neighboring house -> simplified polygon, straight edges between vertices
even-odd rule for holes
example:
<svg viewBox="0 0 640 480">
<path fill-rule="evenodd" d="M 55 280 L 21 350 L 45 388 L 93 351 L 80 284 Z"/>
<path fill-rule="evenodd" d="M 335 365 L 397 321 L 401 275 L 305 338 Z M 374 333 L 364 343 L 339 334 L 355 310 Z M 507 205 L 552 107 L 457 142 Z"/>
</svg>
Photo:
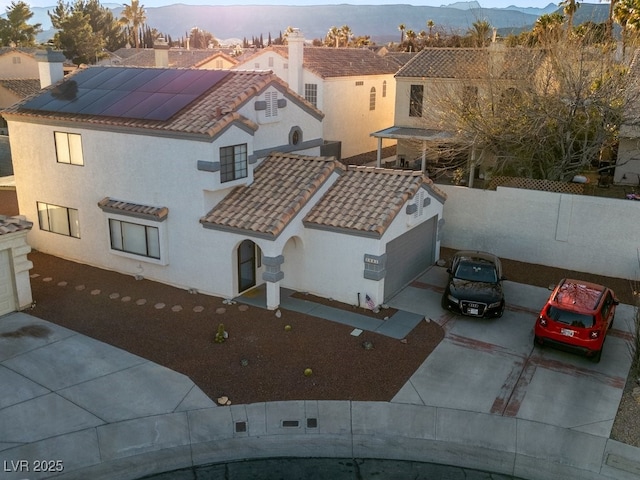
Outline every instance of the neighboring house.
<svg viewBox="0 0 640 480">
<path fill-rule="evenodd" d="M 637 95 L 640 95 L 640 87 L 638 80 L 640 73 L 640 49 L 635 51 L 630 67 L 629 73 L 631 80 L 628 97 L 630 102 L 624 115 L 624 120 L 619 129 L 619 141 L 617 154 L 617 158 L 611 155 L 612 158 L 602 158 L 602 162 L 607 162 L 615 163 L 613 182 L 617 184 L 631 185 L 636 187 L 640 187 L 640 100 Z"/>
<path fill-rule="evenodd" d="M 89 67 L 3 112 L 10 129 L 20 214 L 39 220 L 28 236 L 34 249 L 72 260 L 230 299 L 256 286 L 266 284 L 267 306 L 275 309 L 280 303 L 280 287 L 284 286 L 354 303 L 360 291 L 380 303 L 437 259 L 444 196 L 420 174 L 379 170 L 345 170 L 335 158 L 317 157 L 323 145 L 321 112 L 287 87 L 283 81 L 270 72 L 256 72 L 155 68 Z"/>
<path fill-rule="evenodd" d="M 369 49 L 316 47 L 305 46 L 304 37 L 297 29 L 287 36 L 288 46 L 271 46 L 260 50 L 234 67 L 239 70 L 270 70 L 287 82 L 294 91 L 305 98 L 325 113 L 324 138 L 328 141 L 341 143 L 341 149 L 335 153 L 340 159 L 376 150 L 376 141 L 370 137 L 371 133 L 392 123 L 395 98 L 395 86 L 394 75 L 400 66 L 394 58 L 378 55 Z M 395 145 L 395 141 L 385 141 L 385 146 Z"/>
<path fill-rule="evenodd" d="M 169 48 L 166 42 L 156 41 L 154 48 L 137 49 L 133 48 L 123 48 L 111 53 L 97 64 L 103 66 L 109 65 L 135 67 L 167 67 L 209 69 L 226 70 L 233 67 L 238 61 L 231 54 L 232 49 L 197 49 Z"/>
<path fill-rule="evenodd" d="M 396 75 L 396 93 L 395 116 L 393 125 L 371 134 L 379 140 L 378 163 L 383 140 L 397 139 L 397 164 L 427 171 L 445 161 L 452 161 L 446 156 L 449 151 L 459 152 L 460 148 L 447 148 L 457 142 L 455 132 L 442 128 L 441 115 L 444 102 L 477 104 L 483 102 L 491 96 L 502 98 L 507 94 L 516 90 L 519 82 L 531 81 L 539 64 L 531 50 L 517 49 L 507 49 L 502 45 L 493 43 L 489 48 L 426 48 L 416 54 L 402 66 Z M 464 163 L 468 161 L 473 179 L 475 165 L 473 159 L 481 154 L 468 149 L 460 160 Z M 484 159 L 484 165 L 475 170 L 475 175 L 482 175 L 482 168 L 491 163 L 491 159 Z"/>
<path fill-rule="evenodd" d="M 21 216 L 8 217 L 0 214 L 0 316 L 18 310 L 22 310 L 32 305 L 32 298 L 29 271 L 32 267 L 32 262 L 28 260 L 27 255 L 31 250 L 26 239 L 27 233 L 32 227 L 32 223 L 27 221 Z"/>
</svg>

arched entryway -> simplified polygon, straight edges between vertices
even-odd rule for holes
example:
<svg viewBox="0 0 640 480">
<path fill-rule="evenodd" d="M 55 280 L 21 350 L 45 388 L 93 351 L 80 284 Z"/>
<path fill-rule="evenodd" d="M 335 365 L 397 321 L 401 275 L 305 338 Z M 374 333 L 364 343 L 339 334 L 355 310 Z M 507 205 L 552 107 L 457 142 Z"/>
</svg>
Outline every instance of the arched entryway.
<svg viewBox="0 0 640 480">
<path fill-rule="evenodd" d="M 238 284 L 238 291 L 242 292 L 256 285 L 256 244 L 250 240 L 245 240 L 240 243 L 237 249 Z"/>
</svg>

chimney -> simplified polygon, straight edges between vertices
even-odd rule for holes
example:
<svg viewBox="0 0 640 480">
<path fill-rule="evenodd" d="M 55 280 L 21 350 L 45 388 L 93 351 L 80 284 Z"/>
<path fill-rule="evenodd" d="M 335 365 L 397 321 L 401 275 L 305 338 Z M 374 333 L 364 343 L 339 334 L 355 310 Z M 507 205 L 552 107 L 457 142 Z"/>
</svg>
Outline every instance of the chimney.
<svg viewBox="0 0 640 480">
<path fill-rule="evenodd" d="M 304 37 L 298 28 L 294 28 L 287 36 L 289 64 L 288 62 L 288 81 L 289 87 L 299 95 L 304 96 L 303 71 L 303 59 Z"/>
<path fill-rule="evenodd" d="M 169 61 L 168 56 L 169 46 L 167 41 L 163 38 L 157 38 L 154 42 L 155 64 L 156 67 L 169 67 Z"/>
<path fill-rule="evenodd" d="M 40 83 L 41 88 L 47 87 L 60 81 L 64 78 L 63 64 L 66 58 L 61 51 L 55 51 L 48 47 L 46 50 L 40 50 L 35 53 L 35 58 L 38 64 Z"/>
</svg>

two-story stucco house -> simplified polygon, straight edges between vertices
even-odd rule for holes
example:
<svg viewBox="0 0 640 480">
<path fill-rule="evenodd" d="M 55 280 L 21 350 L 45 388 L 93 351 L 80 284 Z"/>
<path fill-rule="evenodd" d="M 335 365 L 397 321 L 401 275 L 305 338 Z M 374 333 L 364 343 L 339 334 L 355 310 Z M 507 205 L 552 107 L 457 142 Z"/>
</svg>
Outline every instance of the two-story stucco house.
<svg viewBox="0 0 640 480">
<path fill-rule="evenodd" d="M 72 260 L 230 299 L 264 284 L 269 309 L 278 307 L 281 286 L 355 303 L 358 293 L 367 294 L 380 304 L 437 259 L 439 248 L 438 232 L 445 198 L 421 173 L 345 167 L 334 158 L 321 156 L 323 114 L 270 72 L 90 67 L 2 112 L 9 124 L 20 213 L 35 222 L 28 239 L 35 249 Z"/>
<path fill-rule="evenodd" d="M 492 163 L 492 159 L 480 151 L 475 151 L 474 145 L 469 145 L 466 139 L 463 144 L 452 128 L 447 128 L 450 122 L 443 122 L 442 116 L 447 114 L 448 104 L 457 104 L 452 110 L 461 111 L 459 105 L 467 103 L 480 104 L 492 108 L 499 105 L 501 101 L 508 101 L 508 95 L 516 91 L 521 81 L 532 82 L 539 65 L 538 52 L 524 49 L 508 49 L 503 45 L 494 43 L 488 48 L 427 48 L 420 51 L 403 65 L 395 76 L 396 84 L 396 98 L 394 124 L 371 134 L 379 140 L 379 153 L 384 140 L 393 139 L 397 141 L 397 164 L 427 171 L 438 168 L 442 163 L 462 165 L 470 170 L 471 177 L 481 174 L 484 168 Z M 378 153 L 378 165 L 382 159 Z"/>
<path fill-rule="evenodd" d="M 369 134 L 389 125 L 393 120 L 395 97 L 395 86 L 394 75 L 401 65 L 391 56 L 381 56 L 366 48 L 335 48 L 306 46 L 303 34 L 295 28 L 287 37 L 288 46 L 270 46 L 243 60 L 234 69 L 270 70 L 287 82 L 292 89 L 325 113 L 323 136 L 328 141 L 340 142 L 341 146 L 338 156 L 344 158 L 376 150 L 376 143 Z M 384 146 L 394 145 L 396 141 L 388 140 Z"/>
</svg>

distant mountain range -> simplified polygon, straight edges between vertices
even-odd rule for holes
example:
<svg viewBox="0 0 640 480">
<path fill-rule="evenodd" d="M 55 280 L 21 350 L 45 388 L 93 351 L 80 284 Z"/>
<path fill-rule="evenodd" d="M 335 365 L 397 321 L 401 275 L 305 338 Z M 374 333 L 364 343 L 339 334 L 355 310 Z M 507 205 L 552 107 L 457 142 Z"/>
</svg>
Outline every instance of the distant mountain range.
<svg viewBox="0 0 640 480">
<path fill-rule="evenodd" d="M 427 29 L 426 21 L 432 20 L 437 28 L 454 33 L 465 33 L 475 21 L 486 20 L 502 34 L 530 29 L 540 15 L 557 11 L 559 7 L 551 2 L 546 8 L 524 8 L 513 6 L 505 8 L 482 8 L 477 1 L 454 3 L 446 6 L 436 7 L 401 5 L 373 5 L 367 6 L 343 4 L 338 5 L 294 6 L 255 5 L 251 6 L 204 6 L 179 4 L 145 9 L 149 26 L 176 39 L 184 35 L 194 27 L 210 32 L 218 39 L 263 37 L 266 42 L 269 33 L 274 39 L 289 26 L 300 28 L 307 39 L 323 38 L 332 26 L 348 25 L 356 36 L 368 35 L 378 44 L 400 41 L 399 25 L 404 24 L 406 28 L 419 32 Z M 588 20 L 598 23 L 605 21 L 608 14 L 608 5 L 581 3 L 574 20 L 575 25 Z M 54 35 L 47 12 L 54 10 L 53 6 L 46 8 L 32 8 L 34 15 L 31 23 L 41 23 L 45 30 L 38 40 L 45 41 Z M 119 19 L 122 6 L 115 4 L 103 4 L 114 11 L 114 16 Z"/>
</svg>

